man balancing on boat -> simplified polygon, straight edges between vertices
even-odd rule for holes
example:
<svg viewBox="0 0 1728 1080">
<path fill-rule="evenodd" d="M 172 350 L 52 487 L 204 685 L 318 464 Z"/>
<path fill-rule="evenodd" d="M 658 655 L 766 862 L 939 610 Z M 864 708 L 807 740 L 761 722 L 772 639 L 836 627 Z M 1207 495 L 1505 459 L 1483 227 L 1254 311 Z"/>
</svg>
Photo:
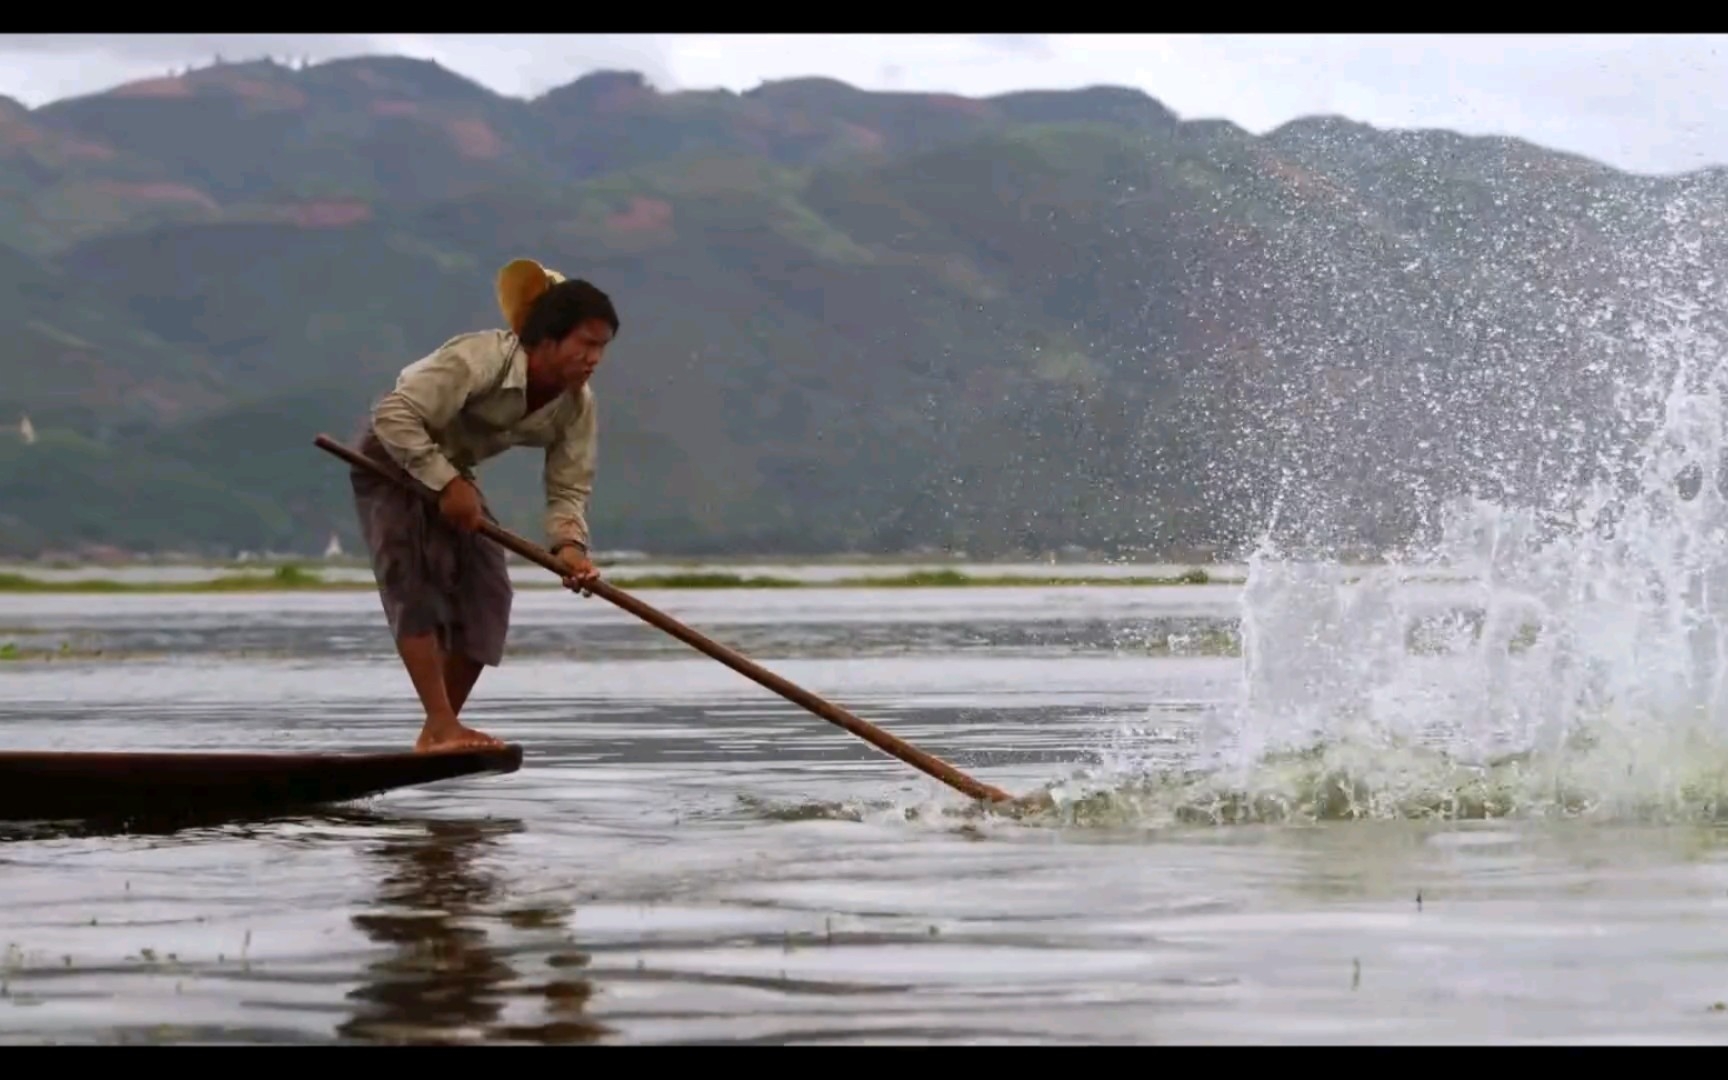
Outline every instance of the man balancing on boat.
<svg viewBox="0 0 1728 1080">
<path fill-rule="evenodd" d="M 399 475 L 394 484 L 358 466 L 349 470 L 356 506 L 388 625 L 427 717 L 414 747 L 422 752 L 501 747 L 502 741 L 459 723 L 459 714 L 483 668 L 501 663 L 514 595 L 502 549 L 477 531 L 483 518 L 497 523 L 473 479 L 474 467 L 516 445 L 543 448 L 548 548 L 564 568 L 564 585 L 581 590 L 599 577 L 589 557 L 587 509 L 595 474 L 597 438 L 594 395 L 588 381 L 620 327 L 609 297 L 587 281 L 571 280 L 528 259 L 516 259 L 501 269 L 496 280 L 497 298 L 508 328 L 460 334 L 402 370 L 394 388 L 377 401 L 359 436 L 359 451 Z M 437 494 L 436 503 L 400 483 L 402 473 Z"/>
</svg>

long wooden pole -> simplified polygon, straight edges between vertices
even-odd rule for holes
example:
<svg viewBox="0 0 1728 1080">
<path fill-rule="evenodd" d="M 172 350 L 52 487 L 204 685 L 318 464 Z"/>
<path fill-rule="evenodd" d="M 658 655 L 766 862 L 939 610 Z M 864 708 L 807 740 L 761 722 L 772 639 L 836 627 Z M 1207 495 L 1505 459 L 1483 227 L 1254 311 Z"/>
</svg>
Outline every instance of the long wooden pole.
<svg viewBox="0 0 1728 1080">
<path fill-rule="evenodd" d="M 978 781 L 945 762 L 801 688 L 602 580 L 595 582 L 585 590 L 625 610 L 820 717 L 848 731 L 889 754 L 973 798 L 990 802 L 1014 802 L 1007 793 Z M 483 519 L 478 531 L 503 547 L 564 578 L 565 567 L 547 551 Z M 430 490 L 412 483 L 369 458 L 322 434 L 314 438 L 315 445 L 353 465 L 432 498 Z"/>
</svg>

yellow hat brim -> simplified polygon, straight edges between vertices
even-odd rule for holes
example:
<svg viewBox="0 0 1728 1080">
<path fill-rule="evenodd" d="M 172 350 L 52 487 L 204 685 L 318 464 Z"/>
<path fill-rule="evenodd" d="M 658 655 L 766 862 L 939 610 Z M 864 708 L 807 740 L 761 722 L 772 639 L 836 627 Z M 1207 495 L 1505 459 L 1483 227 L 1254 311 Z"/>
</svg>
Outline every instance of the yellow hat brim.
<svg viewBox="0 0 1728 1080">
<path fill-rule="evenodd" d="M 527 315 L 533 303 L 552 285 L 564 281 L 566 277 L 557 271 L 548 269 L 534 260 L 519 257 L 506 264 L 497 274 L 496 289 L 500 310 L 512 332 L 520 335 Z"/>
</svg>

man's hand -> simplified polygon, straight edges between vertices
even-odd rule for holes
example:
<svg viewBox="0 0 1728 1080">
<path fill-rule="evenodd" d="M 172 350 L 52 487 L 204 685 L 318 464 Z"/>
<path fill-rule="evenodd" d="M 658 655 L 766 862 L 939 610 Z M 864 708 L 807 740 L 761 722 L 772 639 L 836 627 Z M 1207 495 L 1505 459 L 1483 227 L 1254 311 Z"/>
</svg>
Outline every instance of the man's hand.
<svg viewBox="0 0 1728 1080">
<path fill-rule="evenodd" d="M 560 549 L 556 557 L 565 569 L 562 579 L 564 586 L 588 595 L 588 589 L 600 576 L 587 554 L 579 547 L 569 546 Z"/>
<path fill-rule="evenodd" d="M 482 502 L 477 488 L 465 478 L 458 476 L 443 489 L 439 497 L 439 509 L 444 518 L 459 529 L 470 532 L 477 530 L 483 519 Z"/>
</svg>

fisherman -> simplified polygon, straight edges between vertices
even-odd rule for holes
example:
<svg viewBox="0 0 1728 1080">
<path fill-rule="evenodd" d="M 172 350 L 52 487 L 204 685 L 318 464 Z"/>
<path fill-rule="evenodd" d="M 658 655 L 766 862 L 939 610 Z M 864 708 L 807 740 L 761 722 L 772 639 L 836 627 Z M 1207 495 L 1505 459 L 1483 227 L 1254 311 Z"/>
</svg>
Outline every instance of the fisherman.
<svg viewBox="0 0 1728 1080">
<path fill-rule="evenodd" d="M 461 334 L 402 370 L 394 388 L 377 401 L 359 436 L 360 452 L 438 494 L 435 510 L 427 498 L 355 466 L 350 473 L 357 512 L 389 628 L 426 715 L 415 749 L 426 752 L 502 746 L 500 740 L 459 723 L 458 716 L 483 668 L 501 663 L 514 594 L 501 547 L 476 531 L 483 518 L 497 523 L 473 478 L 476 465 L 516 445 L 543 448 L 548 547 L 563 566 L 565 587 L 583 590 L 600 576 L 590 560 L 587 509 L 595 474 L 597 437 L 594 394 L 587 383 L 620 326 L 609 296 L 584 280 L 571 280 L 526 258 L 502 267 L 495 286 L 507 328 Z"/>
</svg>

